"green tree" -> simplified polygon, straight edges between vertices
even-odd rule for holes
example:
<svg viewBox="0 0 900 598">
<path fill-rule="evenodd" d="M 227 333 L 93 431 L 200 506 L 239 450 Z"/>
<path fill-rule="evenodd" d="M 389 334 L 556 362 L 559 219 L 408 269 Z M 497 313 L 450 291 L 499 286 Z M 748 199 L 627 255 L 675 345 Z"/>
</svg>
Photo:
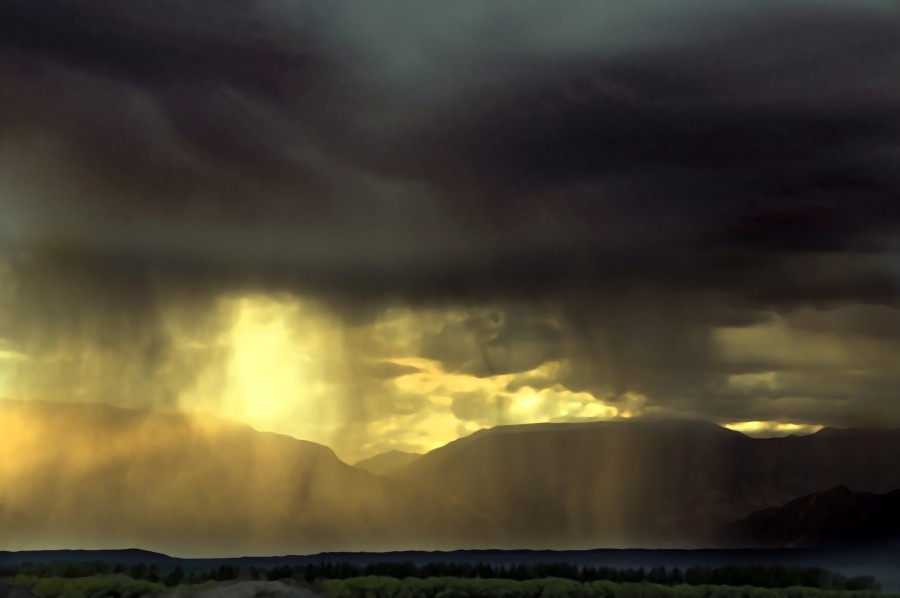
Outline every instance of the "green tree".
<svg viewBox="0 0 900 598">
<path fill-rule="evenodd" d="M 165 581 L 165 585 L 169 587 L 173 587 L 178 585 L 184 580 L 185 574 L 181 566 L 179 564 L 174 570 L 170 572 Z"/>
<path fill-rule="evenodd" d="M 146 578 L 147 574 L 147 566 L 142 563 L 138 563 L 140 564 L 135 564 L 131 567 L 130 574 L 131 577 L 136 580 L 142 580 Z"/>
</svg>

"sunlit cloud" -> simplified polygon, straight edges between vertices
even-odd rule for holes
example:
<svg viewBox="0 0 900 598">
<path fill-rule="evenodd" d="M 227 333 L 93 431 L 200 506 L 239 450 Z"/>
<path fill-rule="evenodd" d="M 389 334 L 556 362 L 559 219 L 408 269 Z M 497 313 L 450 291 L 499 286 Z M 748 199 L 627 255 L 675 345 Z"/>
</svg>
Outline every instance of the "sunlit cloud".
<svg viewBox="0 0 900 598">
<path fill-rule="evenodd" d="M 766 438 L 767 437 L 778 437 L 792 435 L 808 435 L 819 431 L 824 427 L 820 425 L 778 422 L 772 421 L 748 421 L 723 424 L 726 428 L 743 433 L 749 436 Z"/>
</svg>

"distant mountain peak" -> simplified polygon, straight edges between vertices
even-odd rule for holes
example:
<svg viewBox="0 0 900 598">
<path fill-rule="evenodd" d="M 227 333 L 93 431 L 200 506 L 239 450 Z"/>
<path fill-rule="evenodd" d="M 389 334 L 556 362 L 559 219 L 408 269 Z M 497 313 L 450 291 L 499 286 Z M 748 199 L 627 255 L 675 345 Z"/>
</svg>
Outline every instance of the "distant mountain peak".
<svg viewBox="0 0 900 598">
<path fill-rule="evenodd" d="M 406 466 L 420 458 L 423 454 L 396 450 L 391 450 L 359 461 L 354 464 L 355 467 L 365 470 L 376 475 L 389 476 Z"/>
</svg>

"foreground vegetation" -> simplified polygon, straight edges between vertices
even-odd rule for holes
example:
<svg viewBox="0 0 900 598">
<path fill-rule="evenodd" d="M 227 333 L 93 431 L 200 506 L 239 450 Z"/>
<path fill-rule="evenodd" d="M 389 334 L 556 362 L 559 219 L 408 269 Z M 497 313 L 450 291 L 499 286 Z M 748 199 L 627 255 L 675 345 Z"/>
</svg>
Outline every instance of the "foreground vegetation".
<svg viewBox="0 0 900 598">
<path fill-rule="evenodd" d="M 581 582 L 608 581 L 619 584 L 647 582 L 667 586 L 693 585 L 753 586 L 763 588 L 786 588 L 798 586 L 841 591 L 880 590 L 879 584 L 873 576 L 847 577 L 839 573 L 816 567 L 757 566 L 694 567 L 685 569 L 664 567 L 629 569 L 572 565 L 567 563 L 516 565 L 434 563 L 419 565 L 410 562 L 392 563 L 377 563 L 359 566 L 346 563 L 329 563 L 274 567 L 270 569 L 223 564 L 210 569 L 202 569 L 189 562 L 165 570 L 154 564 L 112 565 L 102 562 L 83 562 L 15 565 L 0 567 L 0 578 L 78 578 L 113 575 L 170 587 L 201 584 L 208 581 L 294 579 L 310 582 L 375 576 L 401 579 L 410 578 L 458 578 L 505 579 L 521 581 L 550 578 L 562 578 Z"/>
<path fill-rule="evenodd" d="M 820 568 L 779 566 L 663 568 L 618 569 L 607 567 L 582 567 L 566 564 L 496 566 L 488 564 L 459 564 L 435 563 L 419 566 L 412 563 L 382 563 L 359 566 L 342 563 L 276 567 L 268 569 L 223 564 L 210 569 L 202 569 L 189 561 L 168 570 L 154 564 L 112 565 L 103 562 L 35 564 L 0 567 L 0 581 L 25 589 L 42 598 L 101 598 L 105 597 L 126 598 L 162 595 L 179 586 L 187 593 L 214 586 L 223 582 L 249 580 L 288 580 L 310 584 L 337 598 L 489 596 L 530 597 L 572 596 L 614 598 L 858 598 L 883 597 L 878 582 L 871 576 L 849 578 Z"/>
<path fill-rule="evenodd" d="M 631 582 L 617 583 L 606 580 L 586 582 L 561 578 L 549 578 L 524 580 L 445 577 L 411 578 L 399 579 L 380 575 L 345 579 L 321 580 L 316 586 L 329 598 L 440 598 L 463 597 L 550 598 L 554 597 L 599 598 L 886 598 L 890 596 L 875 590 L 838 591 L 798 586 L 783 588 L 763 588 L 751 586 L 701 585 L 682 584 L 671 586 L 646 582 Z M 75 578 L 19 576 L 2 580 L 25 589 L 41 598 L 132 598 L 161 596 L 175 589 L 162 584 L 118 574 Z M 203 583 L 184 586 L 184 593 L 188 594 L 226 582 L 209 580 Z"/>
<path fill-rule="evenodd" d="M 125 575 L 117 575 L 98 575 L 76 578 L 50 577 L 41 578 L 33 576 L 21 575 L 11 578 L 2 579 L 4 583 L 26 589 L 36 596 L 43 598 L 137 598 L 147 596 L 158 596 L 170 590 L 165 584 L 151 582 L 144 580 L 137 580 Z"/>
<path fill-rule="evenodd" d="M 532 580 L 443 578 L 398 578 L 371 576 L 341 580 L 327 580 L 322 584 L 328 597 L 335 598 L 435 598 L 466 597 L 549 598 L 553 597 L 602 598 L 883 598 L 887 595 L 874 590 L 838 591 L 806 587 L 764 588 L 750 586 L 700 585 L 680 585 L 670 586 L 645 582 L 627 582 L 619 584 L 607 580 L 586 582 L 561 578 L 530 579 Z"/>
</svg>

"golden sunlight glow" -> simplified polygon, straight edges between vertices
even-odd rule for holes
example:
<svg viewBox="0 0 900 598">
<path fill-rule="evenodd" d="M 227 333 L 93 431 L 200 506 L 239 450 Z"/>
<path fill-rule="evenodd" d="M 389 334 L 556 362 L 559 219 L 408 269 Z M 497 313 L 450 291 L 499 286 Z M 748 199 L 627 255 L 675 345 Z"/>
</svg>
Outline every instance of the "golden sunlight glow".
<svg viewBox="0 0 900 598">
<path fill-rule="evenodd" d="M 480 377 L 462 367 L 454 371 L 437 359 L 422 357 L 428 342 L 445 329 L 471 318 L 471 310 L 397 307 L 385 310 L 373 320 L 347 324 L 317 300 L 289 294 L 221 296 L 203 321 L 174 301 L 162 309 L 165 336 L 172 342 L 151 375 L 147 375 L 141 343 L 134 343 L 134 354 L 84 343 L 78 338 L 37 359 L 12 351 L 0 343 L 0 399 L 9 390 L 10 398 L 80 401 L 212 415 L 244 423 L 260 431 L 280 433 L 328 446 L 349 463 L 388 450 L 426 452 L 483 428 L 502 425 L 629 418 L 648 413 L 647 397 L 630 392 L 570 390 L 561 383 L 572 366 L 566 359 L 549 360 L 525 371 Z M 63 367 L 65 385 L 45 373 Z M 99 384 L 118 374 L 122 383 Z"/>
<path fill-rule="evenodd" d="M 231 365 L 232 385 L 228 398 L 231 402 L 231 408 L 249 421 L 271 426 L 289 406 L 299 405 L 304 406 L 308 401 L 312 373 L 310 365 L 313 360 L 309 350 L 315 339 L 306 345 L 296 342 L 288 323 L 295 318 L 300 305 L 287 305 L 264 299 L 243 298 L 238 300 L 237 317 L 232 330 L 233 348 Z"/>
<path fill-rule="evenodd" d="M 597 399 L 592 393 L 571 391 L 558 384 L 540 390 L 526 384 L 511 392 L 508 385 L 518 379 L 555 379 L 562 366 L 561 362 L 547 362 L 529 371 L 481 378 L 466 374 L 445 372 L 438 363 L 427 359 L 396 359 L 397 363 L 417 367 L 420 372 L 396 378 L 392 383 L 397 392 L 420 395 L 428 398 L 430 408 L 427 413 L 393 418 L 381 422 L 378 428 L 384 435 L 389 433 L 406 447 L 414 447 L 420 451 L 429 450 L 483 428 L 500 425 L 612 419 L 619 417 L 634 417 L 642 412 L 646 397 L 635 393 L 626 393 L 620 398 L 620 406 L 611 405 Z"/>
<path fill-rule="evenodd" d="M 761 437 L 774 437 L 792 435 L 806 435 L 814 433 L 822 429 L 822 425 L 790 423 L 771 421 L 747 421 L 724 424 L 724 427 L 750 436 Z"/>
<path fill-rule="evenodd" d="M 201 385 L 182 397 L 182 404 L 197 410 L 209 410 L 220 416 L 244 422 L 259 430 L 276 432 L 330 445 L 339 415 L 330 399 L 340 388 L 329 376 L 335 360 L 340 356 L 339 329 L 315 306 L 297 299 L 256 296 L 227 299 L 227 306 L 233 314 L 233 324 L 223 341 L 229 350 L 223 388 L 213 395 L 215 389 Z"/>
<path fill-rule="evenodd" d="M 227 331 L 217 341 L 227 353 L 224 377 L 200 376 L 201 382 L 180 398 L 182 406 L 244 422 L 261 431 L 278 432 L 330 446 L 343 458 L 350 462 L 388 450 L 428 451 L 485 427 L 517 424 L 630 418 L 645 412 L 646 396 L 624 392 L 612 405 L 587 392 L 570 390 L 555 382 L 569 363 L 551 360 L 525 372 L 482 377 L 466 373 L 445 371 L 439 361 L 415 356 L 424 336 L 437 333 L 444 324 L 465 318 L 465 311 L 393 309 L 379 319 L 350 330 L 315 302 L 290 296 L 247 296 L 223 299 L 222 311 L 231 315 Z M 393 364 L 410 372 L 380 380 L 368 378 L 367 369 L 380 364 Z M 363 347 L 348 348 L 347 340 L 355 338 Z"/>
</svg>

